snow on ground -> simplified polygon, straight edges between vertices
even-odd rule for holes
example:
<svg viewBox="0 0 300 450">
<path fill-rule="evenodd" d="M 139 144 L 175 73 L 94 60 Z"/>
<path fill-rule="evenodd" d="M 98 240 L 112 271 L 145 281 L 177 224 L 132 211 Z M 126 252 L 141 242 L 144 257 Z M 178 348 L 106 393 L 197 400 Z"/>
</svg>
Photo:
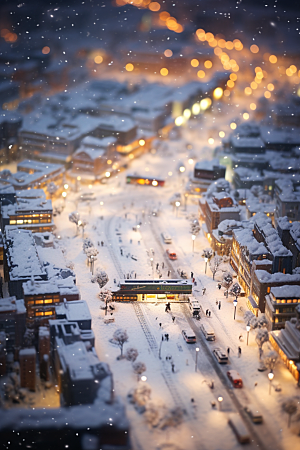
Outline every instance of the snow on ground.
<svg viewBox="0 0 300 450">
<path fill-rule="evenodd" d="M 197 204 L 188 203 L 186 212 L 183 204 L 176 213 L 168 201 L 174 191 L 179 191 L 183 180 L 176 174 L 176 166 L 183 153 L 175 158 L 173 149 L 166 165 L 160 153 L 134 161 L 129 172 L 145 173 L 146 168 L 169 179 L 165 188 L 126 186 L 124 172 L 104 186 L 92 186 L 97 200 L 90 205 L 79 204 L 78 209 L 81 216 L 89 221 L 84 234 L 92 239 L 99 252 L 96 264 L 107 272 L 110 280 L 105 288 L 115 289 L 114 278 L 118 282 L 120 272 L 124 274 L 137 274 L 137 278 L 152 278 L 151 262 L 147 250 L 154 248 L 154 276 L 158 277 L 155 268 L 164 261 L 163 278 L 167 276 L 168 264 L 173 266 L 174 274 L 179 266 L 188 272 L 193 271 L 197 281 L 194 294 L 199 300 L 204 311 L 208 308 L 212 313 L 211 319 L 203 317 L 201 321 L 208 320 L 216 332 L 216 342 L 205 343 L 210 349 L 220 346 L 224 348 L 230 347 L 230 364 L 220 368 L 224 374 L 229 366 L 238 370 L 244 380 L 244 389 L 234 391 L 242 406 L 252 403 L 262 411 L 266 424 L 261 426 L 262 434 L 269 434 L 271 439 L 266 442 L 277 442 L 284 450 L 298 445 L 300 439 L 287 428 L 287 418 L 281 410 L 281 399 L 298 394 L 294 379 L 281 362 L 276 368 L 273 386 L 280 384 L 282 388 L 281 392 L 272 391 L 269 396 L 269 383 L 266 372 L 258 372 L 258 351 L 252 331 L 246 346 L 246 333 L 243 312 L 247 310 L 245 298 L 239 298 L 236 318 L 234 322 L 232 298 L 225 298 L 222 290 L 217 289 L 217 281 L 213 281 L 209 267 L 205 276 L 202 249 L 209 246 L 201 231 L 196 239 L 193 255 L 188 216 L 197 213 Z M 86 264 L 86 258 L 82 250 L 82 235 L 76 235 L 75 225 L 68 221 L 68 214 L 75 210 L 74 201 L 79 194 L 69 193 L 64 211 L 55 221 L 62 245 L 67 249 L 67 259 L 74 262 L 77 282 L 82 298 L 88 302 L 92 317 L 92 325 L 96 338 L 96 349 L 100 359 L 108 363 L 114 375 L 115 391 L 127 404 L 127 413 L 131 422 L 133 434 L 133 444 L 135 448 L 155 449 L 165 441 L 176 442 L 180 448 L 200 448 L 213 449 L 235 449 L 239 445 L 227 424 L 226 413 L 233 410 L 231 400 L 199 344 L 186 344 L 181 335 L 181 330 L 186 324 L 185 308 L 171 302 L 172 314 L 176 317 L 173 324 L 171 314 L 164 311 L 165 304 L 145 304 L 141 306 L 148 326 L 157 343 L 157 349 L 161 345 L 161 361 L 151 350 L 131 304 L 116 304 L 115 322 L 108 324 L 103 323 L 104 311 L 99 309 L 98 285 L 90 282 L 91 273 Z M 139 353 L 138 360 L 146 364 L 147 383 L 151 386 L 153 401 L 160 400 L 169 407 L 174 406 L 174 395 L 186 411 L 184 423 L 175 430 L 167 431 L 149 429 L 144 418 L 127 401 L 126 397 L 130 389 L 137 386 L 137 376 L 133 371 L 130 362 L 124 359 L 117 360 L 120 350 L 109 341 L 118 327 L 128 331 L 129 341 L 124 347 L 135 346 Z M 160 236 L 161 231 L 168 231 L 174 240 L 169 246 L 155 239 L 151 230 Z M 172 248 L 178 255 L 178 261 L 167 262 L 165 248 Z M 211 404 L 220 394 L 224 399 L 221 411 L 212 408 Z M 200 347 L 197 372 L 195 371 L 196 345 Z M 153 207 L 159 207 L 160 213 L 158 217 L 151 216 Z M 140 231 L 136 232 L 131 229 L 138 223 L 142 222 Z M 165 359 L 171 355 L 176 372 L 172 373 L 171 361 Z M 213 378 L 216 388 L 212 391 L 208 385 Z M 161 336 L 169 333 L 169 341 L 161 341 Z M 221 310 L 216 305 L 216 301 L 221 300 Z M 206 294 L 202 295 L 202 286 L 206 286 Z M 175 174 L 168 178 L 167 171 L 171 171 Z M 117 261 L 117 268 L 112 259 L 112 253 Z M 238 345 L 243 353 L 238 357 Z M 105 246 L 98 245 L 102 239 Z M 130 259 L 135 254 L 137 261 Z M 259 425 L 254 429 L 259 433 Z M 238 337 L 243 334 L 242 342 Z M 82 186 L 82 191 L 89 190 Z M 197 328 L 199 323 L 194 321 Z"/>
</svg>

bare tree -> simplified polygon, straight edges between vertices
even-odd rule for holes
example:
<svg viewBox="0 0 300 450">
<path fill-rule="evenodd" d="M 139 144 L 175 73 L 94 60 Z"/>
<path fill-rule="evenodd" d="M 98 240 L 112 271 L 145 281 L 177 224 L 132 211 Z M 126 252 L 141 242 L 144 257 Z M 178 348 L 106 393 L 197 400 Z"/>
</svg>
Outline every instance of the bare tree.
<svg viewBox="0 0 300 450">
<path fill-rule="evenodd" d="M 113 337 L 113 339 L 117 344 L 119 347 L 121 351 L 120 359 L 121 358 L 123 357 L 123 348 L 124 344 L 128 341 L 128 338 L 127 331 L 123 329 L 118 329 L 114 332 Z"/>
<path fill-rule="evenodd" d="M 65 264 L 67 268 L 70 268 L 68 269 L 73 270 L 75 266 L 73 262 L 71 260 L 67 260 Z"/>
<path fill-rule="evenodd" d="M 293 415 L 297 412 L 298 402 L 295 398 L 290 398 L 283 402 L 282 407 L 283 411 L 288 414 L 288 428 L 290 427 L 291 419 L 292 415 Z"/>
<path fill-rule="evenodd" d="M 277 362 L 278 362 L 279 356 L 277 352 L 272 350 L 273 351 L 268 352 L 264 359 L 264 364 L 270 372 L 273 372 Z"/>
<path fill-rule="evenodd" d="M 263 313 L 262 316 L 261 314 L 259 318 L 258 316 L 258 327 L 261 328 L 266 328 L 268 324 L 268 321 L 265 315 Z"/>
<path fill-rule="evenodd" d="M 133 363 L 133 367 L 132 365 L 134 371 L 137 375 L 137 379 L 139 382 L 139 378 L 142 373 L 146 371 L 146 365 L 142 362 L 137 361 Z"/>
<path fill-rule="evenodd" d="M 231 288 L 230 292 L 230 296 L 231 295 L 235 297 L 236 299 L 236 301 L 239 296 L 240 296 L 241 292 L 241 287 L 236 281 L 236 284 L 235 282 Z"/>
<path fill-rule="evenodd" d="M 83 219 L 79 221 L 78 226 L 82 228 L 82 237 L 84 237 L 84 232 L 85 228 L 88 224 L 88 222 L 84 219 Z"/>
<path fill-rule="evenodd" d="M 97 249 L 94 247 L 88 247 L 85 252 L 88 260 L 88 263 L 91 267 L 91 271 L 93 275 L 94 268 L 94 264 L 97 258 L 98 253 L 99 253 Z"/>
<path fill-rule="evenodd" d="M 138 353 L 137 349 L 132 347 L 131 347 L 126 350 L 125 356 L 128 361 L 135 362 L 136 358 L 137 360 Z"/>
<path fill-rule="evenodd" d="M 217 255 L 213 257 L 212 257 L 209 262 L 210 269 L 213 275 L 213 281 L 215 278 L 215 274 L 216 274 L 218 270 L 220 265 L 222 264 L 223 260 L 223 259 L 221 256 Z"/>
<path fill-rule="evenodd" d="M 73 212 L 69 214 L 69 220 L 70 222 L 75 224 L 77 228 L 76 229 L 77 234 L 78 232 L 78 228 L 80 220 L 80 215 L 77 211 L 73 211 Z"/>
<path fill-rule="evenodd" d="M 96 271 L 95 275 L 92 276 L 91 281 L 93 283 L 98 283 L 100 289 L 104 287 L 107 283 L 109 280 L 107 273 L 102 269 L 98 268 Z"/>
<path fill-rule="evenodd" d="M 229 289 L 231 286 L 233 282 L 233 280 L 232 275 L 228 272 L 226 273 L 224 273 L 223 278 L 221 282 L 221 284 L 225 289 L 227 299 L 228 297 L 228 293 Z"/>
<path fill-rule="evenodd" d="M 259 328 L 257 332 L 255 340 L 259 348 L 259 356 L 261 360 L 261 358 L 263 353 L 263 349 L 262 348 L 264 343 L 269 341 L 269 333 L 267 329 L 263 328 Z"/>
</svg>

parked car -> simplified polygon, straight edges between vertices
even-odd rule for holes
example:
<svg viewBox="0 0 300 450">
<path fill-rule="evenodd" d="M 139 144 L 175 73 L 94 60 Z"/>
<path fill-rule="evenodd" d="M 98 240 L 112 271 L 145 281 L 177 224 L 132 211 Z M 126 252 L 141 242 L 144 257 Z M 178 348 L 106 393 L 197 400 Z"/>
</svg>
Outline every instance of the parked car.
<svg viewBox="0 0 300 450">
<path fill-rule="evenodd" d="M 175 252 L 168 249 L 167 248 L 166 253 L 167 253 L 170 260 L 177 260 L 177 256 Z"/>
<path fill-rule="evenodd" d="M 177 272 L 180 276 L 182 278 L 187 279 L 188 277 L 186 271 L 181 269 L 182 268 L 178 268 L 177 271 Z"/>
<path fill-rule="evenodd" d="M 228 361 L 228 357 L 226 353 L 221 349 L 219 348 L 215 348 L 213 351 L 213 353 L 217 360 L 220 364 L 226 364 Z"/>
<path fill-rule="evenodd" d="M 183 337 L 187 343 L 194 343 L 196 342 L 196 338 L 195 334 L 192 330 L 192 329 L 187 328 L 183 330 L 182 329 L 182 333 Z"/>
<path fill-rule="evenodd" d="M 262 423 L 263 421 L 263 417 L 261 413 L 254 407 L 250 405 L 245 407 L 244 408 L 244 409 L 249 416 L 253 423 Z"/>
</svg>

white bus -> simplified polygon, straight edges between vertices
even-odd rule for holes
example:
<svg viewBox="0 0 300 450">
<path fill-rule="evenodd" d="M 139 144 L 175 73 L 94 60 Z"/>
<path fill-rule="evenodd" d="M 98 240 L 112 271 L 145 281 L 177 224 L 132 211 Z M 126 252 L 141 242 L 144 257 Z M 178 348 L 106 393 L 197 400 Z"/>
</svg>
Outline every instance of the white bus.
<svg viewBox="0 0 300 450">
<path fill-rule="evenodd" d="M 228 417 L 228 422 L 236 436 L 240 444 L 245 444 L 250 442 L 250 435 L 243 421 L 238 413 L 230 413 Z"/>
<path fill-rule="evenodd" d="M 191 296 L 189 298 L 189 308 L 191 312 L 193 317 L 197 317 L 200 316 L 201 306 L 197 299 L 195 297 Z"/>
</svg>

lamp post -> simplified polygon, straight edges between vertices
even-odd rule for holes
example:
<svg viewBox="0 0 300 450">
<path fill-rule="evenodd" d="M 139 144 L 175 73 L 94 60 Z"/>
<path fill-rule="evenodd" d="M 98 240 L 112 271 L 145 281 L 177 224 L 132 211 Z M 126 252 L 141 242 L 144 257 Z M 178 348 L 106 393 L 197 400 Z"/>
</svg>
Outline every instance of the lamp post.
<svg viewBox="0 0 300 450">
<path fill-rule="evenodd" d="M 82 222 L 80 219 L 77 224 L 77 229 L 79 234 L 80 225 L 81 227 Z"/>
<path fill-rule="evenodd" d="M 192 234 L 192 252 L 194 256 L 194 244 L 196 236 L 197 235 Z"/>
<path fill-rule="evenodd" d="M 150 259 L 152 271 L 152 278 L 154 278 L 154 266 L 153 257 L 150 258 Z"/>
<path fill-rule="evenodd" d="M 178 201 L 175 202 L 176 210 L 176 217 L 178 217 L 178 209 L 180 205 L 180 202 Z"/>
<path fill-rule="evenodd" d="M 64 206 L 66 203 L 66 198 L 67 194 L 64 190 L 62 193 L 62 196 L 64 200 Z"/>
<path fill-rule="evenodd" d="M 147 381 L 147 376 L 143 375 L 142 377 L 141 375 L 141 381 L 143 381 L 143 382 Z"/>
<path fill-rule="evenodd" d="M 248 347 L 249 333 L 251 328 L 249 324 L 249 322 L 246 327 L 247 335 L 247 345 Z"/>
<path fill-rule="evenodd" d="M 222 405 L 223 397 L 221 396 L 218 397 L 219 407 L 219 411 L 223 410 L 222 409 Z"/>
<path fill-rule="evenodd" d="M 207 267 L 208 257 L 206 257 L 204 258 L 205 262 L 205 275 L 207 271 Z"/>
<path fill-rule="evenodd" d="M 200 348 L 196 347 L 196 353 L 195 368 L 195 372 L 197 372 L 197 362 L 199 349 Z"/>
<path fill-rule="evenodd" d="M 269 386 L 269 395 L 271 395 L 271 384 L 274 377 L 274 375 L 271 371 L 269 374 L 268 372 Z"/>
<path fill-rule="evenodd" d="M 235 321 L 236 314 L 237 300 L 235 300 L 237 299 L 233 300 L 234 310 L 234 319 Z"/>
</svg>

